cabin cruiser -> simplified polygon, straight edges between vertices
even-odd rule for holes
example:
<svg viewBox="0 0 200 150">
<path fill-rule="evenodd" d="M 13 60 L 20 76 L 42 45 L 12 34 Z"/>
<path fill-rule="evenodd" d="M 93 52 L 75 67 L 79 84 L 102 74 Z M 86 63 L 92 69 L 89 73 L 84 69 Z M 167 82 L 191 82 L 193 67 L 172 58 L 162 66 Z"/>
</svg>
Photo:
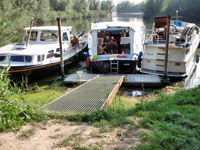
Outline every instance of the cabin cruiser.
<svg viewBox="0 0 200 150">
<path fill-rule="evenodd" d="M 89 38 L 88 45 L 88 49 L 89 55 L 86 61 L 86 65 L 88 69 L 89 68 L 91 73 L 112 74 L 135 74 L 136 72 L 136 67 L 138 59 L 138 55 L 136 54 L 137 52 L 134 40 L 134 32 L 133 24 L 129 22 L 95 22 L 91 24 L 91 30 L 92 36 L 93 37 Z"/>
<path fill-rule="evenodd" d="M 192 23 L 185 22 L 177 20 L 170 20 L 169 35 L 168 57 L 165 58 L 166 44 L 166 33 L 167 17 L 155 17 L 154 20 L 153 28 L 149 30 L 146 30 L 145 35 L 144 47 L 143 54 L 141 70 L 142 73 L 153 74 L 161 76 L 165 75 L 164 74 L 164 70 L 165 66 L 164 63 L 166 58 L 167 60 L 166 75 L 170 77 L 185 77 L 189 75 L 192 71 L 195 65 L 195 52 L 198 47 L 200 39 L 200 32 L 199 27 Z"/>
<path fill-rule="evenodd" d="M 58 30 L 58 26 L 38 26 L 36 27 L 25 27 L 25 32 L 22 43 L 15 43 L 4 46 L 0 48 L 0 67 L 3 68 L 10 66 L 9 72 L 12 76 L 13 79 L 21 80 L 22 76 L 27 77 L 29 81 L 37 81 L 54 73 L 60 69 L 60 51 Z M 87 48 L 87 42 L 83 34 L 80 36 L 71 36 L 71 32 L 72 26 L 61 26 L 61 34 L 63 54 L 64 66 L 68 65 L 74 62 L 78 58 L 77 55 Z M 29 36 L 29 41 L 28 39 Z"/>
</svg>

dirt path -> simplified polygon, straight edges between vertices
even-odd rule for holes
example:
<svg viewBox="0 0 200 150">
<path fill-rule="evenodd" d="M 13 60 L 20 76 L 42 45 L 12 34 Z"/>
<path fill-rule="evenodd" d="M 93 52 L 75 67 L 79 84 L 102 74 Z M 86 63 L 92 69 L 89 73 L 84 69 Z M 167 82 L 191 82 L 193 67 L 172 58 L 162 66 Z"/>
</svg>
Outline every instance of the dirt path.
<svg viewBox="0 0 200 150">
<path fill-rule="evenodd" d="M 148 130 L 136 127 L 138 125 L 131 126 L 127 125 L 122 128 L 116 128 L 112 131 L 101 133 L 99 128 L 96 128 L 85 123 L 78 125 L 72 122 L 64 120 L 50 120 L 46 123 L 38 123 L 34 125 L 28 124 L 22 127 L 21 130 L 16 133 L 12 132 L 4 133 L 0 133 L 0 149 L 3 150 L 54 150 L 87 149 L 101 149 L 106 150 L 135 148 L 140 142 L 140 136 L 143 132 L 147 132 Z M 135 120 L 136 124 L 138 123 L 138 118 L 129 118 Z"/>
</svg>

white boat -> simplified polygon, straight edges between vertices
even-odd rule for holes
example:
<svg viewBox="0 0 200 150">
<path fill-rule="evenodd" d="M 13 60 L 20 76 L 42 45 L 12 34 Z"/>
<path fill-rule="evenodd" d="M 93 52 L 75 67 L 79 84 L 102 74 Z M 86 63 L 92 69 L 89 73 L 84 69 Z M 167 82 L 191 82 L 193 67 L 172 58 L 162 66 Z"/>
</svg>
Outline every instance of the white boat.
<svg viewBox="0 0 200 150">
<path fill-rule="evenodd" d="M 111 74 L 132 74 L 136 73 L 136 63 L 137 65 L 138 57 L 137 52 L 134 40 L 134 32 L 133 24 L 129 22 L 95 22 L 91 24 L 91 28 L 92 36 L 93 37 L 89 38 L 88 45 L 89 56 L 87 59 L 87 68 L 90 68 L 90 72 L 92 73 Z M 113 38 L 114 38 L 115 44 L 113 43 L 112 45 L 109 41 Z M 99 52 L 100 48 L 104 48 L 103 50 L 103 54 Z"/>
<path fill-rule="evenodd" d="M 176 21 L 171 20 L 170 23 L 169 44 L 167 62 L 167 70 L 166 75 L 170 77 L 184 77 L 188 76 L 193 69 L 195 64 L 195 58 L 194 58 L 196 50 L 199 44 L 200 38 L 200 32 L 199 27 L 192 23 L 174 20 Z M 165 48 L 166 42 L 166 33 L 167 17 L 155 17 L 153 27 L 151 30 L 146 30 L 145 35 L 144 49 L 143 54 L 141 72 L 149 74 L 155 74 L 163 77 L 164 73 Z"/>
<path fill-rule="evenodd" d="M 30 27 L 24 28 L 25 32 L 22 43 L 15 43 L 4 46 L 0 48 L 0 67 L 3 68 L 10 66 L 9 73 L 11 73 L 13 79 L 19 80 L 22 79 L 22 76 L 27 77 L 30 82 L 37 81 L 43 78 L 47 77 L 53 73 L 57 72 L 60 67 L 60 51 L 58 30 L 58 26 L 40 26 L 36 27 L 33 27 L 30 35 L 30 40 L 27 44 L 28 34 L 29 36 Z M 74 62 L 78 58 L 77 55 L 83 51 L 87 46 L 87 42 L 83 35 L 78 37 L 74 37 L 77 43 L 73 44 L 74 39 L 70 40 L 72 26 L 61 26 L 61 34 L 63 54 L 64 66 L 68 65 Z"/>
</svg>

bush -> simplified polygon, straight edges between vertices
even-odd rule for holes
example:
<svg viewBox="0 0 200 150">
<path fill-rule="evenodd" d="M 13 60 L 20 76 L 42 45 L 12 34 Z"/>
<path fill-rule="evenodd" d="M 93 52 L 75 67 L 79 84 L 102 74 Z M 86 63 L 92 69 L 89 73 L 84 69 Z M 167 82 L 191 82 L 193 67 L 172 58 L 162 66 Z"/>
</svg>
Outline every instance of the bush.
<svg viewBox="0 0 200 150">
<path fill-rule="evenodd" d="M 37 108 L 32 105 L 26 104 L 24 99 L 22 98 L 23 94 L 22 90 L 18 87 L 16 87 L 14 83 L 12 83 L 14 86 L 11 85 L 11 80 L 8 78 L 9 74 L 8 75 L 9 66 L 8 68 L 0 70 L 0 81 L 1 79 L 0 86 L 0 132 L 10 130 L 17 130 L 21 127 L 20 126 L 34 119 L 35 120 L 39 120 L 41 116 L 39 114 L 38 116 Z"/>
</svg>

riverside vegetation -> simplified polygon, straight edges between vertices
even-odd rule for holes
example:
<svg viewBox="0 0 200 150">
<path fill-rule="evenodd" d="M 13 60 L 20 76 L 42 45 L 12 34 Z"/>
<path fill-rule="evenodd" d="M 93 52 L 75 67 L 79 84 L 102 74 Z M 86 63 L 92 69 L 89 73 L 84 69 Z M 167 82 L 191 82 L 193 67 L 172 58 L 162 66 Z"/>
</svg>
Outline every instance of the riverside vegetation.
<svg viewBox="0 0 200 150">
<path fill-rule="evenodd" d="M 178 91 L 174 94 L 167 95 L 162 92 L 162 90 L 155 91 L 155 96 L 148 100 L 143 98 L 136 103 L 127 99 L 122 99 L 119 92 L 109 107 L 102 110 L 99 110 L 90 114 L 81 114 L 70 116 L 57 116 L 48 115 L 39 108 L 58 97 L 66 93 L 67 87 L 63 86 L 61 81 L 56 81 L 56 78 L 51 79 L 48 83 L 43 82 L 42 85 L 36 85 L 23 89 L 13 86 L 14 84 L 8 77 L 8 68 L 5 70 L 1 70 L 0 79 L 1 77 L 0 87 L 1 91 L 0 98 L 0 132 L 11 131 L 17 132 L 25 124 L 29 122 L 34 123 L 55 118 L 58 119 L 66 119 L 75 123 L 86 122 L 91 125 L 100 128 L 101 133 L 104 133 L 111 129 L 118 127 L 122 127 L 128 123 L 130 130 L 136 130 L 141 127 L 150 129 L 152 132 L 145 132 L 140 135 L 141 144 L 138 145 L 136 149 L 200 149 L 200 118 L 199 116 L 200 110 L 199 106 L 200 102 L 200 86 L 192 89 Z M 135 126 L 134 120 L 129 119 L 129 117 L 134 117 L 140 118 L 139 124 Z M 33 131 L 23 134 L 21 138 L 31 135 Z M 103 135 L 93 133 L 93 136 L 101 136 Z"/>
<path fill-rule="evenodd" d="M 62 18 L 62 20 L 67 20 L 85 18 L 93 18 L 107 16 L 114 7 L 112 0 L 103 1 L 95 0 L 39 0 L 0 0 L 0 15 L 1 13 L 0 20 L 0 47 L 4 45 L 9 44 L 15 42 L 21 42 L 21 38 L 22 36 L 20 31 L 25 27 L 30 25 L 30 21 L 33 16 L 34 19 L 34 25 L 39 25 L 43 23 L 52 22 L 56 22 L 56 18 Z"/>
</svg>

